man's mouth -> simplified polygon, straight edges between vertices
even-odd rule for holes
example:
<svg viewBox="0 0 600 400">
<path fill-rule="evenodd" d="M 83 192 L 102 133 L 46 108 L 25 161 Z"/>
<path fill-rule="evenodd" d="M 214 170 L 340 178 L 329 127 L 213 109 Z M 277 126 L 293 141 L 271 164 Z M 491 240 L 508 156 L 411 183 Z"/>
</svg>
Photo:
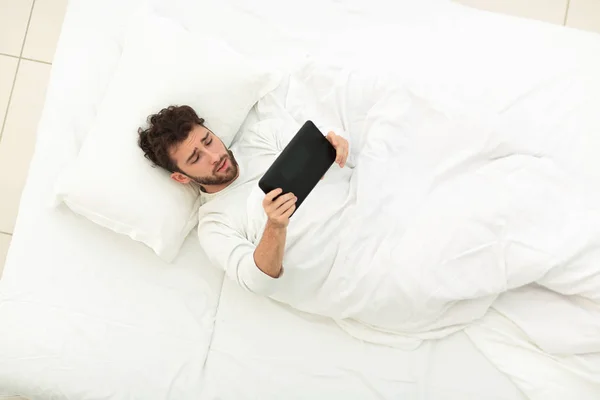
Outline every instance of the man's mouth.
<svg viewBox="0 0 600 400">
<path fill-rule="evenodd" d="M 221 172 L 227 167 L 228 161 L 229 160 L 225 159 L 218 168 L 217 171 L 217 172 Z"/>
</svg>

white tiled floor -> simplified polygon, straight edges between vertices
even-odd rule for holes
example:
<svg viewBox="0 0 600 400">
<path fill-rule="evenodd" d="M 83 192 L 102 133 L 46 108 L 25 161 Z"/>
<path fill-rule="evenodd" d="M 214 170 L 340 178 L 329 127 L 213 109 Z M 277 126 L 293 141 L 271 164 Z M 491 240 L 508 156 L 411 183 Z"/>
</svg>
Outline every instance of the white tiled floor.
<svg viewBox="0 0 600 400">
<path fill-rule="evenodd" d="M 64 15 L 67 3 L 67 0 L 35 0 L 29 27 L 26 38 L 22 56 L 31 59 L 52 62 Z"/>
<path fill-rule="evenodd" d="M 16 71 L 18 60 L 17 58 L 8 57 L 4 56 L 0 56 L 0 127 L 3 126 L 9 99 L 9 95 L 11 91 Z"/>
<path fill-rule="evenodd" d="M 33 0 L 0 0 L 0 53 L 7 54 L 15 56 L 19 56 L 25 36 L 25 32 L 27 27 L 32 8 Z"/>
</svg>

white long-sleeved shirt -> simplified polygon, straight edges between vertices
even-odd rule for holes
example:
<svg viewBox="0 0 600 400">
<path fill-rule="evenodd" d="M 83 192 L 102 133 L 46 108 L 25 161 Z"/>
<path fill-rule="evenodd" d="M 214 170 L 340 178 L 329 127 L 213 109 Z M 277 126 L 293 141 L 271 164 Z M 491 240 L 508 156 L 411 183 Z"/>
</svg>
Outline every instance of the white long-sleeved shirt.
<svg viewBox="0 0 600 400">
<path fill-rule="evenodd" d="M 262 204 L 265 195 L 258 186 L 259 180 L 296 132 L 279 120 L 274 119 L 259 122 L 242 136 L 241 140 L 233 145 L 231 149 L 239 164 L 239 177 L 223 190 L 214 194 L 203 194 L 203 204 L 200 208 L 198 232 L 200 243 L 212 263 L 224 269 L 229 277 L 248 290 L 286 302 L 299 301 L 318 289 L 327 276 L 337 250 L 337 234 L 343 227 L 340 221 L 346 207 L 352 200 L 350 193 L 350 184 L 352 169 L 334 164 L 292 217 L 288 226 L 282 274 L 279 278 L 272 278 L 261 271 L 255 264 L 253 254 L 262 237 L 267 220 Z"/>
</svg>

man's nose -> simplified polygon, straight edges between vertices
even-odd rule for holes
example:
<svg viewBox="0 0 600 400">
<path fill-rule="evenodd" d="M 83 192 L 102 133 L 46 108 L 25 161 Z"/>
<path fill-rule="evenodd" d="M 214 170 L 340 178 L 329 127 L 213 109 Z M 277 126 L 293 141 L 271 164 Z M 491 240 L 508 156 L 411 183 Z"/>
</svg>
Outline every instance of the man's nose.
<svg viewBox="0 0 600 400">
<path fill-rule="evenodd" d="M 219 162 L 221 157 L 220 156 L 218 153 L 212 152 L 210 154 L 209 152 L 210 159 L 212 164 L 215 164 Z"/>
</svg>

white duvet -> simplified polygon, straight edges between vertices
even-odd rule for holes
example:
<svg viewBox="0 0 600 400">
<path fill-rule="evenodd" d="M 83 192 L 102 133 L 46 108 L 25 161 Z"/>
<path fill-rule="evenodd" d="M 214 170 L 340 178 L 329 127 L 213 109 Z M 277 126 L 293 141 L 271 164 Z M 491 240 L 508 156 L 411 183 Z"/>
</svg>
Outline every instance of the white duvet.
<svg viewBox="0 0 600 400">
<path fill-rule="evenodd" d="M 545 351 L 564 354 L 600 352 L 600 183 L 588 167 L 595 164 L 600 147 L 592 133 L 600 131 L 600 118 L 592 110 L 600 102 L 600 82 L 582 74 L 578 81 L 558 82 L 546 90 L 576 91 L 580 104 L 564 110 L 562 124 L 585 119 L 586 129 L 558 129 L 550 125 L 543 130 L 511 115 L 470 108 L 453 98 L 452 93 L 432 89 L 417 78 L 377 73 L 375 69 L 338 69 L 319 62 L 311 62 L 291 77 L 283 119 L 290 115 L 297 121 L 316 118 L 321 124 L 341 126 L 348 134 L 355 163 L 351 184 L 351 198 L 343 216 L 340 246 L 333 264 L 324 266 L 329 272 L 322 285 L 304 299 L 288 299 L 285 293 L 276 293 L 275 298 L 303 310 L 333 317 L 354 335 L 370 341 L 399 344 L 406 340 L 443 337 L 483 317 L 501 294 L 533 283 L 560 295 L 540 306 L 533 300 L 513 303 L 515 313 L 538 308 L 540 313 L 516 320 Z M 560 340 L 540 327 L 549 312 L 557 325 L 567 323 L 585 330 L 563 330 Z M 259 107 L 265 117 L 275 109 L 266 98 Z M 503 302 L 504 313 L 511 313 L 511 306 Z"/>
</svg>

